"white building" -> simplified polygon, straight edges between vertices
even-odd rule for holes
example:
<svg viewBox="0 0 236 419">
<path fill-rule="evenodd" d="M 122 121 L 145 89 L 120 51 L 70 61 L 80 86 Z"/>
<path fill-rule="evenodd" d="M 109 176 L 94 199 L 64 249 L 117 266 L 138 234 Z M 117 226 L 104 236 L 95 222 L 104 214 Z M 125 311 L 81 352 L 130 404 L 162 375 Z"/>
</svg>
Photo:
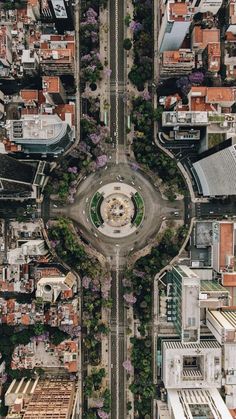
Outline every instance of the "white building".
<svg viewBox="0 0 236 419">
<path fill-rule="evenodd" d="M 183 344 L 179 341 L 164 341 L 162 349 L 162 378 L 166 389 L 202 388 L 221 388 L 221 346 L 216 340 L 206 340 L 206 341 L 202 341 L 198 344 L 193 344 L 189 345 Z"/>
<path fill-rule="evenodd" d="M 229 343 L 236 343 L 236 311 L 234 310 L 228 309 L 223 311 L 219 310 L 211 310 L 207 311 L 206 316 L 206 322 L 207 326 L 212 333 L 220 344 Z"/>
<path fill-rule="evenodd" d="M 197 12 L 203 13 L 210 12 L 215 15 L 219 10 L 222 4 L 222 0 L 192 0 L 192 4 L 195 8 L 195 13 L 199 13 Z"/>
<path fill-rule="evenodd" d="M 167 111 L 162 113 L 162 125 L 166 127 L 181 126 L 207 126 L 208 124 L 208 113 L 205 111 L 202 112 L 198 111 Z"/>
<path fill-rule="evenodd" d="M 69 272 L 66 276 L 62 275 L 63 276 L 56 276 L 44 277 L 40 278 L 40 279 L 37 284 L 36 297 L 39 297 L 43 299 L 43 301 L 48 302 L 55 302 L 61 293 L 62 292 L 70 291 L 71 290 L 76 287 L 76 279 L 75 275 L 71 272 Z"/>
<path fill-rule="evenodd" d="M 7 259 L 9 264 L 12 265 L 17 264 L 21 264 L 25 262 L 29 262 L 34 258 L 38 256 L 43 256 L 47 254 L 48 252 L 45 246 L 45 244 L 44 240 L 38 239 L 40 240 L 30 240 L 21 244 L 19 241 L 18 245 L 19 246 L 14 249 L 10 249 L 7 253 Z"/>
<path fill-rule="evenodd" d="M 31 154 L 39 154 L 45 157 L 48 155 L 52 155 L 56 157 L 61 154 L 72 145 L 74 138 L 74 132 L 67 122 L 62 121 L 58 115 L 54 114 L 52 115 L 23 115 L 22 119 L 18 120 L 7 120 L 7 130 L 9 139 L 13 143 L 21 146 L 23 152 Z"/>
<path fill-rule="evenodd" d="M 180 390 L 174 389 L 168 391 L 168 403 L 171 419 L 193 419 L 200 418 L 229 419 L 233 419 L 221 396 L 217 389 L 212 388 L 210 389 L 192 389 Z"/>
<path fill-rule="evenodd" d="M 169 0 L 166 5 L 159 32 L 158 39 L 158 47 L 160 52 L 167 51 L 174 51 L 179 50 L 189 30 L 192 21 L 193 13 L 190 3 L 186 2 L 178 2 L 176 3 L 171 0 Z"/>
</svg>

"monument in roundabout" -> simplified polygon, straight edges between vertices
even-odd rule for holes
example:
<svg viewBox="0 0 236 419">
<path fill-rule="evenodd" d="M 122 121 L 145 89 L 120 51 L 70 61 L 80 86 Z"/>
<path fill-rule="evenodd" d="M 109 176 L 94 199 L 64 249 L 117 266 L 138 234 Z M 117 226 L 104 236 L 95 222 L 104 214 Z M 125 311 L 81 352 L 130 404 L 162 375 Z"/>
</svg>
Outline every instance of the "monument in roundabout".
<svg viewBox="0 0 236 419">
<path fill-rule="evenodd" d="M 145 209 L 143 197 L 134 187 L 125 183 L 117 182 L 109 183 L 99 188 L 92 198 L 90 204 L 90 218 L 94 226 L 105 236 L 117 238 L 125 237 L 135 232 L 142 222 L 144 217 Z"/>
</svg>

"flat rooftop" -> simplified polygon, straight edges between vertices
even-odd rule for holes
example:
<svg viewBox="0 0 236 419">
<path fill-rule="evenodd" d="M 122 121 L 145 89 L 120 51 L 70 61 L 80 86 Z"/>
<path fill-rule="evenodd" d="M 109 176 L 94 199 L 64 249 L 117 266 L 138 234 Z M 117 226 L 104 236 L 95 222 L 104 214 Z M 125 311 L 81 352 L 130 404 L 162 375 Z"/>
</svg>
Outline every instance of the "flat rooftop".
<svg viewBox="0 0 236 419">
<path fill-rule="evenodd" d="M 195 242 L 197 247 L 208 247 L 212 245 L 212 222 L 196 222 L 195 227 Z"/>
</svg>

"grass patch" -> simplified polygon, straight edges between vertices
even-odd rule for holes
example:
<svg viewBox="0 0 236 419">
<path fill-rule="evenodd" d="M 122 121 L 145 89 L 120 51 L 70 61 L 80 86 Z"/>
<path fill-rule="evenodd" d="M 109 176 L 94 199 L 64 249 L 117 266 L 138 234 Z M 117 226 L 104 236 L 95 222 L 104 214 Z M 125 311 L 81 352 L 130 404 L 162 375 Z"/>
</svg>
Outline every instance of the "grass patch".
<svg viewBox="0 0 236 419">
<path fill-rule="evenodd" d="M 100 206 L 103 199 L 103 196 L 98 192 L 93 196 L 91 204 L 90 213 L 91 219 L 94 225 L 98 228 L 103 224 L 103 221 L 100 214 Z"/>
</svg>

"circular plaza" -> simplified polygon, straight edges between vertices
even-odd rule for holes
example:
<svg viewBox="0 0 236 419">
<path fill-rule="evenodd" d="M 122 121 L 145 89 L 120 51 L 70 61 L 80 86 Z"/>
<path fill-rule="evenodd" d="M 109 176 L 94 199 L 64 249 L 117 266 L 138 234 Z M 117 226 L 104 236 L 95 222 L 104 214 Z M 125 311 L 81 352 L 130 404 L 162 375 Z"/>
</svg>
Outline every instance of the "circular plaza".
<svg viewBox="0 0 236 419">
<path fill-rule="evenodd" d="M 144 215 L 144 202 L 140 193 L 132 186 L 125 183 L 113 182 L 114 183 L 109 183 L 99 188 L 93 196 L 90 205 L 90 219 L 94 226 L 103 234 L 109 237 L 119 238 L 120 237 L 125 237 L 135 232 L 142 222 Z"/>
</svg>

